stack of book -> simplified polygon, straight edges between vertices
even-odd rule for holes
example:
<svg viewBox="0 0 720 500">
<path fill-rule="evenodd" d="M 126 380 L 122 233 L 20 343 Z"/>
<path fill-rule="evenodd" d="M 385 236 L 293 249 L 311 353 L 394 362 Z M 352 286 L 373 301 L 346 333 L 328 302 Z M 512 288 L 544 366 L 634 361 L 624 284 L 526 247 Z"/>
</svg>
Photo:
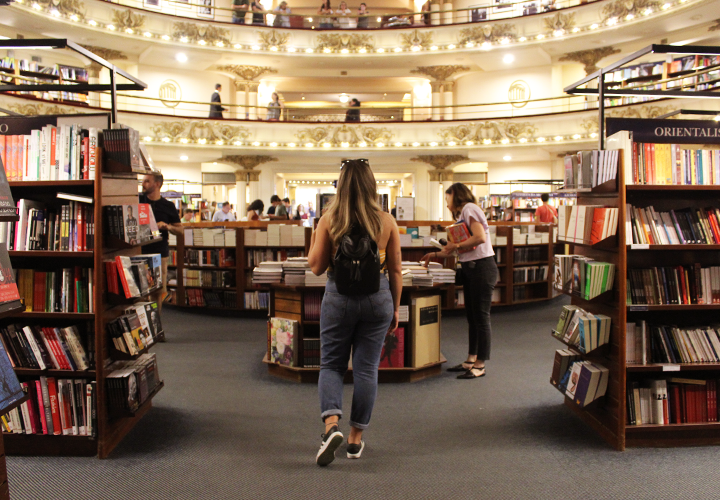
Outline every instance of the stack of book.
<svg viewBox="0 0 720 500">
<path fill-rule="evenodd" d="M 122 295 L 126 298 L 140 297 L 158 289 L 162 286 L 162 263 L 160 254 L 146 254 L 133 256 L 116 256 L 114 260 L 105 261 L 107 291 L 113 294 Z"/>
<path fill-rule="evenodd" d="M 583 188 L 592 188 L 616 178 L 617 174 L 617 167 L 619 155 L 619 150 L 605 150 L 599 151 L 596 150 L 592 151 L 581 151 L 576 154 L 566 155 L 564 161 L 565 169 L 564 184 L 564 188 L 568 189 Z"/>
<path fill-rule="evenodd" d="M 267 246 L 274 247 L 278 247 L 281 245 L 280 224 L 269 224 L 267 230 Z"/>
<path fill-rule="evenodd" d="M 77 326 L 71 326 L 62 328 L 34 326 L 9 325 L 0 329 L 0 338 L 13 367 L 43 370 L 49 369 L 81 371 L 90 369 L 94 363 L 94 358 L 88 358 L 87 343 L 83 341 Z M 94 335 L 88 335 L 87 339 L 94 341 Z M 94 353 L 94 345 L 93 349 L 89 352 Z"/>
<path fill-rule="evenodd" d="M 432 279 L 432 284 L 455 284 L 455 270 L 451 269 L 437 268 L 429 267 L 429 274 Z"/>
<path fill-rule="evenodd" d="M 236 247 L 236 229 L 218 228 L 207 228 L 185 227 L 183 231 L 184 235 L 184 242 L 186 246 L 229 247 Z M 168 244 L 173 245 L 172 240 L 172 233 Z"/>
<path fill-rule="evenodd" d="M 19 293 L 27 311 L 90 313 L 94 312 L 94 305 L 93 294 L 94 286 L 92 269 L 78 267 L 72 268 L 66 268 L 53 271 L 42 271 L 30 269 L 17 269 L 17 285 Z"/>
<path fill-rule="evenodd" d="M 408 270 L 412 278 L 412 286 L 433 286 L 433 276 L 428 272 L 428 268 L 420 265 L 406 265 L 406 263 L 403 263 L 403 270 Z"/>
<path fill-rule="evenodd" d="M 611 325 L 611 318 L 602 314 L 592 314 L 574 305 L 564 306 L 553 334 L 557 338 L 565 343 L 578 349 L 579 352 L 584 353 L 591 351 L 609 342 Z"/>
<path fill-rule="evenodd" d="M 618 222 L 618 209 L 610 207 L 587 205 L 558 206 L 558 240 L 586 244 L 594 244 L 616 234 Z"/>
<path fill-rule="evenodd" d="M 125 205 L 111 205 L 103 207 L 108 234 L 112 237 L 133 245 L 146 242 L 156 238 L 160 238 L 160 233 L 151 208 L 149 204 L 129 204 Z"/>
<path fill-rule="evenodd" d="M 325 286 L 327 282 L 327 271 L 318 276 L 317 276 L 310 270 L 306 270 L 305 279 L 305 286 L 311 287 L 316 286 Z"/>
<path fill-rule="evenodd" d="M 692 266 L 656 267 L 645 269 L 629 269 L 628 304 L 666 305 L 713 304 L 720 303 L 720 266 L 702 268 L 699 263 Z"/>
<path fill-rule="evenodd" d="M 291 246 L 305 246 L 305 228 L 302 226 L 292 226 L 291 237 Z"/>
<path fill-rule="evenodd" d="M 268 232 L 255 229 L 244 229 L 244 246 L 268 246 Z"/>
<path fill-rule="evenodd" d="M 126 309 L 124 314 L 107 324 L 108 334 L 116 350 L 129 355 L 136 355 L 157 341 L 163 334 L 157 304 L 152 302 L 139 302 Z"/>
<path fill-rule="evenodd" d="M 284 276 L 284 281 L 286 285 L 294 285 L 301 286 L 305 285 L 305 276 L 306 272 L 309 268 L 308 262 L 306 257 L 293 257 L 295 258 L 290 258 L 282 263 L 282 265 Z"/>
<path fill-rule="evenodd" d="M 21 383 L 23 390 L 29 397 L 27 401 L 0 418 L 4 432 L 20 434 L 90 436 L 96 436 L 97 431 L 96 392 L 96 382 L 79 379 L 60 379 L 42 376 L 35 380 L 28 380 Z"/>
<path fill-rule="evenodd" d="M 189 287 L 231 288 L 235 287 L 235 271 L 216 271 L 194 270 L 186 268 L 182 270 L 183 276 L 183 282 L 184 286 Z"/>
<path fill-rule="evenodd" d="M 643 425 L 652 424 L 656 425 L 714 423 L 718 422 L 717 385 L 717 379 L 702 379 L 671 377 L 672 378 L 628 383 L 627 391 L 628 425 Z"/>
<path fill-rule="evenodd" d="M 720 330 L 717 326 L 683 327 L 672 325 L 648 325 L 645 320 L 634 323 L 627 323 L 626 328 L 626 358 L 628 364 L 669 363 L 720 363 Z"/>
<path fill-rule="evenodd" d="M 253 285 L 257 284 L 280 283 L 282 282 L 283 272 L 283 266 L 281 262 L 262 262 L 253 269 L 252 280 Z"/>
<path fill-rule="evenodd" d="M 712 207 L 695 209 L 688 208 L 666 212 L 658 212 L 651 206 L 644 208 L 634 207 L 628 203 L 626 207 L 626 236 L 627 244 L 653 244 L 657 245 L 680 244 L 720 244 L 720 210 Z"/>
<path fill-rule="evenodd" d="M 589 257 L 573 255 L 569 256 L 561 255 L 555 255 L 555 288 L 589 300 L 605 292 L 612 290 L 615 276 L 615 265 L 611 263 L 597 262 Z"/>
<path fill-rule="evenodd" d="M 403 269 L 402 272 L 402 286 L 404 287 L 413 285 L 413 275 L 409 269 Z"/>
<path fill-rule="evenodd" d="M 409 322 L 410 318 L 409 317 L 409 306 L 405 305 L 401 305 L 398 310 L 399 314 L 399 322 Z"/>
<path fill-rule="evenodd" d="M 134 411 L 147 400 L 160 383 L 159 373 L 155 353 L 146 353 L 136 359 L 128 361 L 116 361 L 109 365 L 107 369 L 109 373 L 107 377 L 108 407 L 110 413 L 129 411 Z"/>
</svg>

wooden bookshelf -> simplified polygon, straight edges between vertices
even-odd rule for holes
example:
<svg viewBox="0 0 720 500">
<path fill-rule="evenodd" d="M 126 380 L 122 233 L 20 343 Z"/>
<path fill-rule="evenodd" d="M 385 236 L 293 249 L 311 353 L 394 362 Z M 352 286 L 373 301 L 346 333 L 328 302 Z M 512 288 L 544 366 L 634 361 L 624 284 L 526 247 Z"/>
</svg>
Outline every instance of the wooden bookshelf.
<svg viewBox="0 0 720 500">
<path fill-rule="evenodd" d="M 20 380 L 35 380 L 39 376 L 74 379 L 81 378 L 96 381 L 96 406 L 97 422 L 95 436 L 73 436 L 4 434 L 5 451 L 8 455 L 87 456 L 107 457 L 140 419 L 152 406 L 151 396 L 143 403 L 142 410 L 133 417 L 110 415 L 106 387 L 106 360 L 116 360 L 105 326 L 123 313 L 124 307 L 130 305 L 134 300 L 123 300 L 121 304 L 111 299 L 105 291 L 105 261 L 120 255 L 138 255 L 142 245 L 127 245 L 119 242 L 105 241 L 103 206 L 138 203 L 137 175 L 109 175 L 104 171 L 102 158 L 99 154 L 94 180 L 56 181 L 19 181 L 9 182 L 14 199 L 27 198 L 43 201 L 55 200 L 57 190 L 91 196 L 94 200 L 93 209 L 95 228 L 93 244 L 94 251 L 76 252 L 44 251 L 10 251 L 9 255 L 13 264 L 22 263 L 24 268 L 52 269 L 76 264 L 91 268 L 94 286 L 91 299 L 95 313 L 63 313 L 32 311 L 16 313 L 3 321 L 48 326 L 66 326 L 83 323 L 92 323 L 95 336 L 95 368 L 86 371 L 14 369 Z M 8 134 L 27 134 L 29 130 L 56 123 L 59 116 L 46 115 L 38 117 L 2 117 L 3 123 L 14 121 L 9 127 Z M 99 119 L 109 124 L 109 114 L 97 115 L 77 115 L 76 123 L 97 126 Z"/>
</svg>

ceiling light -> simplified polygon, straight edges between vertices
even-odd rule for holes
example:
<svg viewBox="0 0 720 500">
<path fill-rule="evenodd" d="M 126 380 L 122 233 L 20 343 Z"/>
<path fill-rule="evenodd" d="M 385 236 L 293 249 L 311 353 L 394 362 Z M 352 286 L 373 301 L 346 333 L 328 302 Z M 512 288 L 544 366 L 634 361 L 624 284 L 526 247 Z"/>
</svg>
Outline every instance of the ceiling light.
<svg viewBox="0 0 720 500">
<path fill-rule="evenodd" d="M 333 145 L 332 144 L 328 142 L 324 142 L 326 143 L 323 143 L 323 147 L 325 148 L 329 148 Z"/>
<path fill-rule="evenodd" d="M 339 97 L 339 101 L 342 103 L 347 103 L 349 100 L 349 96 L 346 94 L 340 94 Z"/>
<path fill-rule="evenodd" d="M 359 53 L 363 53 L 363 54 L 367 52 L 367 49 L 364 47 L 363 47 L 358 50 Z"/>
<path fill-rule="evenodd" d="M 162 40 L 166 41 L 170 40 L 170 37 L 168 35 L 164 35 L 160 38 L 162 38 Z"/>
<path fill-rule="evenodd" d="M 330 53 L 331 51 L 331 49 L 327 47 L 323 49 L 323 52 L 326 53 Z"/>
<path fill-rule="evenodd" d="M 590 27 L 591 30 L 594 30 L 598 28 L 600 26 L 597 24 L 592 24 Z"/>
<path fill-rule="evenodd" d="M 251 48 L 251 49 L 256 51 L 259 50 L 260 50 L 260 46 L 256 45 L 253 45 Z"/>
<path fill-rule="evenodd" d="M 241 146 L 243 144 L 242 141 L 235 141 L 234 144 L 236 146 Z"/>
<path fill-rule="evenodd" d="M 162 139 L 162 143 L 163 142 L 167 143 L 170 142 L 170 138 L 168 137 L 163 137 Z"/>
<path fill-rule="evenodd" d="M 295 53 L 297 49 L 294 47 L 289 47 L 288 46 L 287 51 L 291 53 Z"/>
<path fill-rule="evenodd" d="M 383 142 L 378 142 L 376 145 L 376 147 L 380 147 L 381 148 L 385 146 Z"/>
<path fill-rule="evenodd" d="M 665 10 L 669 9 L 671 6 L 671 4 L 669 3 L 665 3 L 664 5 L 663 3 L 662 9 Z"/>
<path fill-rule="evenodd" d="M 308 22 L 313 22 L 313 18 L 311 16 L 309 19 L 308 17 Z"/>
<path fill-rule="evenodd" d="M 376 20 L 378 21 L 376 22 L 382 22 L 382 18 L 380 17 L 379 16 Z"/>
<path fill-rule="evenodd" d="M 287 146 L 292 148 L 293 147 L 297 146 L 296 145 L 295 143 L 291 142 L 292 143 L 288 143 Z"/>
<path fill-rule="evenodd" d="M 205 144 L 207 143 L 207 139 L 203 138 L 201 139 L 199 139 L 198 142 L 200 144 Z"/>
<path fill-rule="evenodd" d="M 257 141 L 256 141 L 251 144 L 256 147 L 257 147 L 261 145 L 261 143 Z"/>
<path fill-rule="evenodd" d="M 134 30 L 130 28 L 126 28 L 126 33 L 131 34 L 135 33 L 134 32 Z"/>
<path fill-rule="evenodd" d="M 515 56 L 512 54 L 506 54 L 503 58 L 503 62 L 506 64 L 510 64 L 515 61 Z"/>
<path fill-rule="evenodd" d="M 216 143 L 216 145 L 223 145 L 224 143 L 224 141 L 222 140 L 217 140 Z"/>
<path fill-rule="evenodd" d="M 411 48 L 411 51 L 416 52 L 421 50 L 421 47 L 417 45 L 413 45 Z"/>
<path fill-rule="evenodd" d="M 489 50 L 491 47 L 491 43 L 489 42 L 485 42 L 480 46 L 485 50 Z"/>
<path fill-rule="evenodd" d="M 385 49 L 383 48 L 378 48 L 377 51 L 377 53 L 384 53 L 385 51 Z"/>
<path fill-rule="evenodd" d="M 184 36 L 180 38 L 180 42 L 184 43 L 188 43 L 189 40 L 188 37 Z"/>
<path fill-rule="evenodd" d="M 309 142 L 305 144 L 305 147 L 311 148 L 315 145 L 313 143 L 309 143 Z"/>
<path fill-rule="evenodd" d="M 553 32 L 553 36 L 558 37 L 562 36 L 564 34 L 564 30 L 560 29 L 558 29 Z"/>
<path fill-rule="evenodd" d="M 394 50 L 394 52 L 396 52 L 397 53 L 402 51 L 402 48 L 398 47 L 397 46 Z"/>
<path fill-rule="evenodd" d="M 270 51 L 276 52 L 278 51 L 278 47 L 274 45 L 272 46 L 270 46 Z"/>
<path fill-rule="evenodd" d="M 574 139 L 576 139 L 576 140 L 581 138 L 581 135 L 579 134 L 575 134 L 571 137 Z"/>
<path fill-rule="evenodd" d="M 483 141 L 483 145 L 484 144 L 488 145 L 492 143 L 492 140 L 488 139 L 484 139 Z"/>
<path fill-rule="evenodd" d="M 523 36 L 524 37 L 520 37 L 519 40 L 520 42 L 524 42 L 528 39 L 527 38 Z"/>
<path fill-rule="evenodd" d="M 507 155 L 505 156 L 503 156 L 503 160 L 505 161 L 509 161 L 513 158 L 511 156 Z"/>
<path fill-rule="evenodd" d="M 341 144 L 341 148 L 342 147 L 346 148 L 350 146 L 349 142 L 342 142 Z"/>
<path fill-rule="evenodd" d="M 234 47 L 236 49 L 240 49 L 242 48 L 241 44 L 234 44 L 233 48 Z"/>
<path fill-rule="evenodd" d="M 346 48 L 342 48 L 340 52 L 343 54 L 348 54 L 349 52 L 350 51 Z"/>
<path fill-rule="evenodd" d="M 55 17 L 60 17 L 60 12 L 56 9 L 52 9 L 50 12 L 51 15 Z"/>
<path fill-rule="evenodd" d="M 275 142 L 271 142 L 270 145 L 272 147 L 277 147 L 278 144 Z"/>
<path fill-rule="evenodd" d="M 634 19 L 635 15 L 631 13 L 626 16 L 626 20 L 630 20 Z"/>
<path fill-rule="evenodd" d="M 465 44 L 465 45 L 467 48 L 471 48 L 475 46 L 475 42 L 471 41 L 470 41 Z"/>
<path fill-rule="evenodd" d="M 421 145 L 420 144 L 419 142 L 413 142 L 412 145 L 413 147 L 417 147 Z"/>
<path fill-rule="evenodd" d="M 70 18 L 71 20 L 76 22 L 79 21 L 79 17 L 75 14 L 71 15 Z"/>
<path fill-rule="evenodd" d="M 201 39 L 201 40 L 198 41 L 198 44 L 202 46 L 206 45 L 206 41 Z"/>
<path fill-rule="evenodd" d="M 645 16 L 650 15 L 653 11 L 651 7 L 647 7 L 643 12 L 643 13 Z"/>
<path fill-rule="evenodd" d="M 33 9 L 37 10 L 41 10 L 41 8 L 39 4 L 35 3 L 32 6 Z"/>
<path fill-rule="evenodd" d="M 578 27 L 574 27 L 576 28 L 573 28 L 572 32 L 575 33 L 580 32 L 580 28 Z"/>
<path fill-rule="evenodd" d="M 88 21 L 88 25 L 89 24 L 92 26 L 97 26 L 97 22 L 91 19 L 91 20 Z M 33 4 L 36 5 L 38 4 Z"/>
<path fill-rule="evenodd" d="M 109 30 L 113 31 L 117 28 L 113 25 L 111 24 L 106 26 Z"/>
<path fill-rule="evenodd" d="M 537 142 L 541 142 L 541 143 L 546 141 L 547 140 L 543 137 L 540 137 L 536 139 Z"/>
<path fill-rule="evenodd" d="M 363 141 L 364 142 L 360 142 L 359 145 L 360 147 L 364 147 L 363 148 L 367 146 L 367 143 Z"/>
<path fill-rule="evenodd" d="M 213 162 L 213 165 L 217 165 L 217 162 Z"/>
<path fill-rule="evenodd" d="M 432 147 L 435 147 L 439 144 L 436 142 L 431 142 L 428 144 Z"/>
<path fill-rule="evenodd" d="M 403 143 L 401 142 L 396 142 L 395 145 L 397 147 L 402 147 L 403 145 Z"/>
<path fill-rule="evenodd" d="M 510 43 L 510 39 L 508 37 L 504 37 L 500 39 L 500 43 L 503 45 L 506 45 Z"/>
<path fill-rule="evenodd" d="M 593 138 L 597 138 L 598 134 L 594 132 L 590 134 L 590 137 Z"/>
<path fill-rule="evenodd" d="M 447 143 L 450 146 L 455 146 L 456 144 L 456 142 L 455 141 L 451 141 Z"/>
<path fill-rule="evenodd" d="M 607 20 L 607 24 L 610 26 L 617 24 L 618 20 L 617 17 L 613 17 Z"/>
<path fill-rule="evenodd" d="M 218 41 L 217 43 L 216 41 L 216 46 L 220 47 L 224 47 L 224 43 L 222 41 Z"/>
<path fill-rule="evenodd" d="M 554 139 L 555 141 L 559 141 L 563 140 L 563 136 L 555 136 Z"/>
<path fill-rule="evenodd" d="M 176 60 L 181 63 L 183 63 L 187 62 L 188 58 L 185 53 L 180 53 L 176 54 Z"/>
<path fill-rule="evenodd" d="M 146 142 L 150 142 L 152 141 L 152 137 L 148 136 L 144 136 L 146 137 L 143 137 L 143 141 Z"/>
<path fill-rule="evenodd" d="M 507 144 L 509 143 L 509 139 L 505 138 L 504 137 L 501 141 L 501 144 Z"/>
<path fill-rule="evenodd" d="M 541 40 L 545 38 L 545 35 L 544 34 L 540 34 L 535 37 L 539 40 Z"/>
<path fill-rule="evenodd" d="M 527 142 L 527 138 L 520 138 L 519 141 L 521 143 L 525 143 Z"/>
<path fill-rule="evenodd" d="M 448 46 L 447 44 L 447 49 L 452 50 L 453 48 L 454 50 L 456 46 L 453 44 L 449 44 Z"/>
<path fill-rule="evenodd" d="M 183 155 L 179 157 L 181 161 L 186 161 L 188 160 L 188 156 L 184 155 Z"/>
<path fill-rule="evenodd" d="M 468 146 L 471 146 L 475 143 L 472 141 L 467 141 L 464 143 Z"/>
<path fill-rule="evenodd" d="M 145 37 L 150 38 L 152 37 L 152 33 L 148 32 L 145 32 L 144 35 Z"/>
<path fill-rule="evenodd" d="M 431 49 L 429 50 L 434 51 L 438 50 L 438 47 L 435 45 L 434 45 L 429 48 Z"/>
<path fill-rule="evenodd" d="M 306 48 L 305 51 L 307 53 L 313 53 L 313 49 L 311 48 Z"/>
</svg>

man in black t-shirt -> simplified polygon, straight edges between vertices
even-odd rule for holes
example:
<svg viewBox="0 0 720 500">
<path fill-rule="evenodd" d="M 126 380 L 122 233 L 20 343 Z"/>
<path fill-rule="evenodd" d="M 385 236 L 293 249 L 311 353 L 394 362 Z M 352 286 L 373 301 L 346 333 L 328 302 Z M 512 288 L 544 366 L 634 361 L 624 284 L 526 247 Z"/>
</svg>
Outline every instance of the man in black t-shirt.
<svg viewBox="0 0 720 500">
<path fill-rule="evenodd" d="M 169 247 L 168 243 L 169 231 L 178 236 L 182 235 L 182 227 L 178 212 L 174 204 L 161 196 L 160 191 L 164 181 L 162 173 L 146 174 L 142 182 L 143 192 L 139 198 L 139 203 L 146 203 L 150 205 L 162 237 L 162 241 L 141 247 L 143 254 L 159 253 L 162 258 L 162 288 L 152 298 L 158 302 L 158 307 L 160 311 L 166 294 L 167 286 Z"/>
</svg>

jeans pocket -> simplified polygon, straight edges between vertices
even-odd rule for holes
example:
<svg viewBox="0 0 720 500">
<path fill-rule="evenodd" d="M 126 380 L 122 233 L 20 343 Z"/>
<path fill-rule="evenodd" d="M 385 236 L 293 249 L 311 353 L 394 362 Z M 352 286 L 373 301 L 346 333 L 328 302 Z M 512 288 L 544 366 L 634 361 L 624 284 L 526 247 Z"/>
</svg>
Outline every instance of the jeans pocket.
<svg viewBox="0 0 720 500">
<path fill-rule="evenodd" d="M 321 314 L 324 318 L 329 319 L 341 320 L 345 317 L 348 301 L 348 297 L 338 293 L 325 291 L 321 309 Z"/>
<path fill-rule="evenodd" d="M 368 297 L 370 301 L 374 316 L 378 319 L 386 319 L 393 315 L 394 308 L 394 304 L 391 292 L 388 290 L 382 290 Z"/>
</svg>

